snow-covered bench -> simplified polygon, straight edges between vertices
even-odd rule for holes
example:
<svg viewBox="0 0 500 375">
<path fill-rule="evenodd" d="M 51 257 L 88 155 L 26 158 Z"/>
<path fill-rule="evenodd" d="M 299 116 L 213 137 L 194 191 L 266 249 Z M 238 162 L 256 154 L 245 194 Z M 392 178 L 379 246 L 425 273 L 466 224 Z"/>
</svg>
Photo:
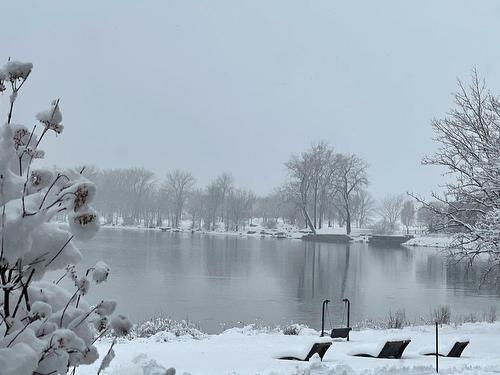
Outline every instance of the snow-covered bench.
<svg viewBox="0 0 500 375">
<path fill-rule="evenodd" d="M 377 345 L 365 346 L 354 349 L 349 352 L 350 355 L 355 356 L 375 358 L 381 358 L 400 359 L 404 351 L 411 341 L 409 338 L 394 340 L 383 342 Z"/>
<path fill-rule="evenodd" d="M 443 357 L 447 357 L 458 358 L 460 357 L 462 353 L 469 343 L 469 339 L 460 339 L 459 341 L 455 341 L 452 345 L 451 343 L 440 347 L 438 351 L 438 355 Z M 427 348 L 420 351 L 420 354 L 428 356 L 435 356 L 436 354 L 435 348 Z"/>
<path fill-rule="evenodd" d="M 288 350 L 277 353 L 273 357 L 277 359 L 288 360 L 308 361 L 314 354 L 318 354 L 321 360 L 322 360 L 326 352 L 332 344 L 332 340 L 327 337 L 320 337 L 310 342 L 301 347 L 297 348 L 292 348 Z"/>
</svg>

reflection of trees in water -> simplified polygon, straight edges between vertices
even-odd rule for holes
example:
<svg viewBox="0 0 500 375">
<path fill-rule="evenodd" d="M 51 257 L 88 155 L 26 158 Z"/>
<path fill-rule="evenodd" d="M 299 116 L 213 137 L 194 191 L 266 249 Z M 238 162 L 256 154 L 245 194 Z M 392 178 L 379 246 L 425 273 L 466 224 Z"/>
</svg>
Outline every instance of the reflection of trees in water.
<svg viewBox="0 0 500 375">
<path fill-rule="evenodd" d="M 359 249 L 353 250 L 349 244 L 335 244 L 335 245 L 310 242 L 304 242 L 302 260 L 298 280 L 297 297 L 303 304 L 302 309 L 305 311 L 320 311 L 321 302 L 325 299 L 331 299 L 330 309 L 332 312 L 334 320 L 339 320 L 343 311 L 342 299 L 347 297 L 354 301 L 358 290 L 358 267 L 350 267 L 352 262 L 352 255 L 359 265 Z"/>
<path fill-rule="evenodd" d="M 251 253 L 244 248 L 246 244 L 237 238 L 226 236 L 222 237 L 210 236 L 206 236 L 202 239 L 204 243 L 200 250 L 208 277 L 222 277 L 241 276 L 247 274 L 249 268 L 253 265 L 250 261 Z"/>
<path fill-rule="evenodd" d="M 499 276 L 498 271 L 485 274 L 489 267 L 488 261 L 482 260 L 477 261 L 471 265 L 469 262 L 460 262 L 449 260 L 446 265 L 447 274 L 446 275 L 447 286 L 448 288 L 452 287 L 456 289 L 462 289 L 477 290 L 484 293 L 498 293 L 499 289 L 496 285 Z"/>
<path fill-rule="evenodd" d="M 340 297 L 341 299 L 345 298 L 346 285 L 347 281 L 347 277 L 349 269 L 350 251 L 350 246 L 348 243 L 346 246 L 346 254 L 345 258 L 343 275 L 341 284 Z"/>
<path fill-rule="evenodd" d="M 447 271 L 446 270 L 445 260 L 441 254 L 424 252 L 415 254 L 415 268 L 416 280 L 421 284 L 428 287 L 438 287 L 445 283 Z"/>
<path fill-rule="evenodd" d="M 477 292 L 488 264 L 487 260 L 480 260 L 472 264 L 465 262 L 460 262 L 444 257 L 441 252 L 428 252 L 425 251 L 415 256 L 417 281 L 422 284 L 433 287 L 444 287 L 451 289 L 473 292 Z M 495 284 L 497 273 L 490 273 L 484 280 L 481 290 L 487 294 L 494 293 L 498 290 Z"/>
</svg>

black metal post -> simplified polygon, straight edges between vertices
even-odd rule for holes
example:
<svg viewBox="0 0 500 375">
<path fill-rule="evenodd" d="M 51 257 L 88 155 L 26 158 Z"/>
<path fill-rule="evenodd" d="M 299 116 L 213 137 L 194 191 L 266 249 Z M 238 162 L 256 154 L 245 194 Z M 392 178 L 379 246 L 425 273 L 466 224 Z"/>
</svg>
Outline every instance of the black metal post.
<svg viewBox="0 0 500 375">
<path fill-rule="evenodd" d="M 322 308 L 322 320 L 321 337 L 325 336 L 324 335 L 324 331 L 325 315 L 325 311 L 327 304 L 331 301 L 327 299 L 323 301 Z"/>
<path fill-rule="evenodd" d="M 347 328 L 350 328 L 350 300 L 348 298 L 344 298 L 343 301 L 343 302 L 347 304 Z M 348 331 L 347 337 L 347 341 L 349 341 L 349 333 Z"/>
<path fill-rule="evenodd" d="M 438 322 L 436 322 L 435 325 L 435 350 L 436 368 L 436 373 L 439 373 L 439 356 L 438 337 Z"/>
</svg>

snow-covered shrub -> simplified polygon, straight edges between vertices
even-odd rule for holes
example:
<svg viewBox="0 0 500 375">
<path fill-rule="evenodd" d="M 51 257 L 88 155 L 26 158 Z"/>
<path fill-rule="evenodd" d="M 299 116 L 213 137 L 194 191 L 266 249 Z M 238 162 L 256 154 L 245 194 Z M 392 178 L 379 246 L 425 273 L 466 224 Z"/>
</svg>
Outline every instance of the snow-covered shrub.
<svg viewBox="0 0 500 375">
<path fill-rule="evenodd" d="M 475 323 L 479 321 L 479 319 L 476 313 L 472 312 L 470 312 L 470 313 L 462 315 L 460 321 L 460 323 Z"/>
<path fill-rule="evenodd" d="M 399 309 L 401 310 L 398 310 L 394 313 L 390 310 L 387 322 L 387 328 L 392 329 L 400 329 L 407 325 L 408 323 L 406 317 L 406 313 L 404 309 Z"/>
<path fill-rule="evenodd" d="M 286 335 L 299 335 L 300 331 L 302 330 L 302 326 L 298 324 L 291 324 L 289 325 L 284 327 L 283 330 L 283 334 Z"/>
<path fill-rule="evenodd" d="M 45 156 L 39 148 L 42 140 L 51 134 L 59 135 L 63 130 L 61 109 L 58 100 L 53 101 L 49 108 L 36 114 L 37 126 L 30 128 L 12 122 L 14 110 L 19 91 L 24 85 L 32 70 L 32 64 L 10 61 L 0 68 L 0 94 L 10 88 L 6 121 L 0 128 L 0 374 L 5 375 L 62 374 L 73 372 L 78 366 L 94 363 L 98 358 L 98 353 L 94 344 L 98 338 L 110 331 L 120 335 L 129 333 L 131 323 L 124 317 L 110 317 L 114 312 L 116 304 L 111 301 L 103 301 L 92 307 L 83 298 L 95 284 L 105 281 L 109 273 L 109 267 L 100 261 L 84 275 L 78 275 L 73 265 L 82 259 L 82 255 L 72 240 L 76 238 L 84 240 L 92 237 L 99 228 L 99 220 L 90 205 L 95 195 L 95 185 L 81 175 L 82 171 L 47 169 L 36 169 L 34 161 Z M 52 221 L 56 214 L 66 214 L 69 219 L 69 231 Z M 44 280 L 47 271 L 60 271 L 64 274 L 55 282 Z M 58 284 L 64 276 L 72 281 L 73 288 L 69 291 Z M 105 368 L 114 356 L 111 348 L 100 368 Z"/>
<path fill-rule="evenodd" d="M 146 338 L 161 334 L 170 334 L 174 337 L 189 337 L 195 339 L 200 339 L 206 337 L 206 335 L 198 329 L 191 323 L 184 320 L 178 321 L 162 316 L 159 316 L 149 319 L 139 324 L 132 329 L 128 337 L 131 338 Z"/>
<path fill-rule="evenodd" d="M 497 310 L 496 306 L 491 306 L 486 315 L 486 316 L 485 320 L 490 323 L 492 323 L 496 322 L 497 318 Z"/>
<path fill-rule="evenodd" d="M 431 318 L 432 322 L 437 323 L 441 325 L 446 324 L 450 324 L 451 320 L 451 310 L 449 306 L 445 305 L 444 306 L 440 306 L 436 308 L 432 311 Z"/>
</svg>

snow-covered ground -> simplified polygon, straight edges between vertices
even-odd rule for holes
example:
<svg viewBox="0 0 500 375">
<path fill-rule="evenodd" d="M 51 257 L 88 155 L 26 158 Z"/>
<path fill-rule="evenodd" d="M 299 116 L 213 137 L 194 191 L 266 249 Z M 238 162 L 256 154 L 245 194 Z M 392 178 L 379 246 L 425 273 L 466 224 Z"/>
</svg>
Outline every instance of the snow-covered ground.
<svg viewBox="0 0 500 375">
<path fill-rule="evenodd" d="M 441 235 L 424 235 L 422 236 L 418 236 L 404 243 L 405 246 L 426 247 L 436 247 L 443 248 L 447 247 L 450 243 L 453 237 Z"/>
<path fill-rule="evenodd" d="M 277 330 L 257 330 L 250 326 L 242 328 L 234 328 L 217 335 L 209 335 L 199 340 L 186 337 L 179 337 L 161 332 L 150 338 L 119 342 L 115 347 L 116 356 L 111 365 L 103 374 L 144 374 L 139 366 L 132 363 L 133 359 L 142 354 L 166 368 L 175 367 L 177 374 L 255 374 L 268 375 L 293 374 L 298 375 L 319 374 L 369 375 L 376 374 L 435 374 L 434 357 L 420 355 L 421 351 L 434 346 L 434 326 L 409 327 L 399 330 L 371 330 L 355 331 L 351 333 L 351 341 L 334 341 L 321 362 L 314 357 L 310 362 L 288 361 L 273 358 L 277 353 L 304 349 L 318 338 L 318 332 L 310 329 L 303 329 L 299 335 L 291 336 L 285 335 Z M 467 338 L 471 341 L 461 358 L 440 358 L 440 374 L 489 374 L 500 373 L 500 323 L 463 324 L 459 327 L 445 326 L 440 329 L 440 342 L 444 347 L 457 340 Z M 349 354 L 363 349 L 371 350 L 385 340 L 404 337 L 412 340 L 401 359 L 378 359 L 354 357 Z M 82 375 L 95 374 L 98 364 L 83 367 L 77 372 Z M 97 345 L 101 356 L 107 351 L 109 344 L 103 343 Z"/>
</svg>

